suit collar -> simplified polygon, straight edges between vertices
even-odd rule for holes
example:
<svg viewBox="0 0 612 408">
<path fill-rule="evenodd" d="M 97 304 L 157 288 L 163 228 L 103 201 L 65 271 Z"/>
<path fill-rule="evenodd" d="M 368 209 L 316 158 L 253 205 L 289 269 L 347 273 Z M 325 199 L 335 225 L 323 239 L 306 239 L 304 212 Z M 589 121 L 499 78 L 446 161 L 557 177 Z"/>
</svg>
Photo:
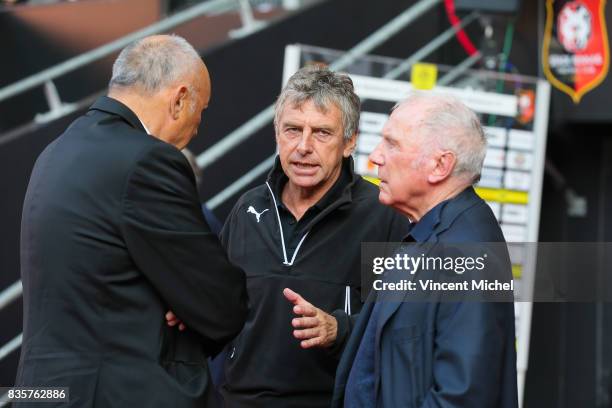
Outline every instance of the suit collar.
<svg viewBox="0 0 612 408">
<path fill-rule="evenodd" d="M 483 201 L 476 193 L 473 187 L 469 186 L 458 195 L 451 199 L 446 201 L 447 204 L 444 207 L 441 213 L 439 223 L 433 233 L 437 236 L 448 229 L 460 215 L 470 208 Z"/>
<path fill-rule="evenodd" d="M 438 204 L 429 211 L 417 222 L 410 225 L 410 230 L 408 234 L 404 239 L 404 241 L 411 242 L 426 242 L 434 232 L 440 221 L 442 210 L 449 201 L 445 201 Z"/>
<path fill-rule="evenodd" d="M 456 196 L 440 203 L 435 206 L 423 216 L 419 222 L 412 224 L 410 231 L 404 240 L 410 242 L 410 241 L 419 242 L 436 241 L 437 236 L 449 228 L 458 216 L 473 205 L 477 204 L 480 200 L 473 187 L 469 186 Z"/>
<path fill-rule="evenodd" d="M 354 185 L 362 178 L 354 172 L 354 162 L 351 156 L 347 158 L 343 158 L 342 164 L 341 173 L 337 181 L 333 185 L 314 206 L 318 209 L 319 213 L 311 222 L 309 222 L 305 229 L 308 230 L 315 224 L 332 211 L 338 208 L 342 208 L 352 202 L 352 193 Z M 267 181 L 277 200 L 279 206 L 285 206 L 282 202 L 282 190 L 289 179 L 282 167 L 279 156 L 277 155 L 274 166 L 268 175 Z"/>
<path fill-rule="evenodd" d="M 127 106 L 115 99 L 105 96 L 101 96 L 88 110 L 97 110 L 119 116 L 134 128 L 147 133 L 142 123 L 135 113 Z"/>
</svg>

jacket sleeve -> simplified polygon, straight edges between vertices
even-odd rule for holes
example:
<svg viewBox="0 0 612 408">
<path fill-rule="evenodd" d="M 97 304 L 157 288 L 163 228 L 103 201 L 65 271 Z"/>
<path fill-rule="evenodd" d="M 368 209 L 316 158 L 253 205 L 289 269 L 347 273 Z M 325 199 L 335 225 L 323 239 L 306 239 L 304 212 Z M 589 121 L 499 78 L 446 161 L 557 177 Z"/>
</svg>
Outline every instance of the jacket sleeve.
<svg viewBox="0 0 612 408">
<path fill-rule="evenodd" d="M 337 320 L 337 332 L 336 339 L 333 345 L 327 351 L 335 358 L 339 360 L 350 336 L 355 323 L 359 316 L 359 314 L 348 315 L 344 310 L 339 309 L 332 312 L 331 315 Z"/>
<path fill-rule="evenodd" d="M 353 330 L 357 322 L 361 315 L 361 312 L 349 316 L 344 310 L 338 309 L 331 313 L 333 317 L 337 319 L 337 333 L 336 340 L 332 346 L 328 350 L 330 354 L 338 359 L 340 359 Z M 365 303 L 371 303 L 376 302 L 377 292 L 371 290 Z"/>
<path fill-rule="evenodd" d="M 202 336 L 204 345 L 210 354 L 215 354 L 242 329 L 247 311 L 247 296 L 243 271 L 230 264 L 217 238 L 210 230 L 204 219 L 192 173 L 187 162 L 178 150 L 169 145 L 159 143 L 144 153 L 135 165 L 126 183 L 123 195 L 122 225 L 123 233 L 128 250 L 135 264 L 157 290 L 170 309 L 190 328 Z"/>
</svg>

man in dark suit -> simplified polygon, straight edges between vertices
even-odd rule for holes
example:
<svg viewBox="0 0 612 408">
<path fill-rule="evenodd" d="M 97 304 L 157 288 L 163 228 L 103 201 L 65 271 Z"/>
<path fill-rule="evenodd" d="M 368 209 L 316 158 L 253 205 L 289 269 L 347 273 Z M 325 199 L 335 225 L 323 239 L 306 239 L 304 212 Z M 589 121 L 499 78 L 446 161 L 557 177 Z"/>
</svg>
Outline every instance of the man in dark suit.
<svg viewBox="0 0 612 408">
<path fill-rule="evenodd" d="M 214 399 L 206 362 L 241 330 L 246 314 L 246 295 L 244 273 L 230 264 L 215 235 L 210 230 L 203 217 L 191 168 L 180 151 L 197 132 L 202 111 L 209 105 L 210 79 L 206 68 L 196 51 L 182 37 L 153 35 L 124 48 L 115 62 L 108 97 L 100 97 L 85 115 L 77 120 L 40 155 L 33 170 L 23 209 L 21 244 L 21 259 L 24 294 L 24 335 L 16 386 L 69 387 L 69 406 L 178 407 L 210 406 Z M 180 331 L 166 326 L 164 315 L 170 308 L 190 329 Z"/>
<path fill-rule="evenodd" d="M 347 326 L 353 328 L 338 366 L 332 407 L 414 407 L 425 408 L 444 407 L 517 408 L 516 357 L 514 342 L 514 308 L 512 302 L 444 301 L 411 301 L 408 290 L 399 298 L 383 298 L 385 293 L 373 291 L 358 319 L 333 318 L 287 289 L 286 296 L 295 304 L 294 312 L 301 317 L 294 319 L 295 336 L 303 340 L 314 337 L 331 339 L 324 346 L 334 345 L 334 337 L 338 327 Z M 395 108 L 383 130 L 383 139 L 369 158 L 377 166 L 381 182 L 379 200 L 406 215 L 412 222 L 405 242 L 448 244 L 505 242 L 500 227 L 487 204 L 477 196 L 472 186 L 479 178 L 486 150 L 485 137 L 476 115 L 460 102 L 451 97 L 416 94 Z M 508 266 L 507 249 L 502 245 L 500 264 Z M 505 280 L 511 280 L 509 267 L 503 270 Z"/>
</svg>

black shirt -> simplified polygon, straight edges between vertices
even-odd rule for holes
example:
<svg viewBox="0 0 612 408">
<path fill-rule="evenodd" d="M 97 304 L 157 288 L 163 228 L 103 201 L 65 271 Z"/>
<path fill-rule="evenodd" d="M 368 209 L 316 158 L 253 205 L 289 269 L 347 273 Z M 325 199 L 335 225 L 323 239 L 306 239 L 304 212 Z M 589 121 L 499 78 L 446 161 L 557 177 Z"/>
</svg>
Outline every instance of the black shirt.
<svg viewBox="0 0 612 408">
<path fill-rule="evenodd" d="M 282 192 L 288 180 L 287 176 L 283 174 L 273 186 L 274 195 L 276 196 L 278 209 L 283 231 L 284 238 L 288 253 L 293 254 L 303 237 L 307 232 L 307 228 L 313 219 L 332 203 L 341 197 L 344 189 L 350 185 L 352 179 L 349 161 L 345 159 L 342 164 L 341 173 L 336 181 L 320 200 L 306 211 L 299 221 L 295 217 L 282 201 Z"/>
</svg>

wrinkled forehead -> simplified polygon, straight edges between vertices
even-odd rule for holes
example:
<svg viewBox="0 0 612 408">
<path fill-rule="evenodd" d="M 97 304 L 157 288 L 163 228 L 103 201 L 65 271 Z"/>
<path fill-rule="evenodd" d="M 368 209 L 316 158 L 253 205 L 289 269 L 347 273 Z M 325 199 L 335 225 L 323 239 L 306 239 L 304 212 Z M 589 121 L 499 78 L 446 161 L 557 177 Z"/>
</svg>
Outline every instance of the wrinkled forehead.
<svg viewBox="0 0 612 408">
<path fill-rule="evenodd" d="M 318 103 L 316 99 L 308 98 L 309 99 L 297 100 L 295 99 L 286 101 L 280 113 L 279 121 L 287 120 L 296 116 L 304 115 L 308 109 L 308 119 L 317 119 L 318 121 L 333 122 L 339 126 L 342 126 L 342 114 L 340 109 L 334 102 L 324 103 Z"/>
<path fill-rule="evenodd" d="M 338 105 L 335 102 L 328 98 L 321 99 L 312 97 L 311 95 L 306 97 L 293 97 L 288 98 L 283 107 L 283 111 L 288 108 L 296 110 L 301 110 L 306 105 L 312 104 L 321 114 L 326 114 L 335 107 L 339 109 Z"/>
</svg>

